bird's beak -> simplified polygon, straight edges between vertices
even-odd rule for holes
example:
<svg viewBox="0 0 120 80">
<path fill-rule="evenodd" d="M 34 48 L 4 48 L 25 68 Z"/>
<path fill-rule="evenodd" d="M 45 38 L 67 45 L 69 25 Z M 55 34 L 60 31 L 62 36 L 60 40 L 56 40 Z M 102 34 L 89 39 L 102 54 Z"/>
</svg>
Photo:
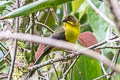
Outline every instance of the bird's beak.
<svg viewBox="0 0 120 80">
<path fill-rule="evenodd" d="M 65 18 L 61 21 L 63 22 L 67 22 L 67 20 Z"/>
</svg>

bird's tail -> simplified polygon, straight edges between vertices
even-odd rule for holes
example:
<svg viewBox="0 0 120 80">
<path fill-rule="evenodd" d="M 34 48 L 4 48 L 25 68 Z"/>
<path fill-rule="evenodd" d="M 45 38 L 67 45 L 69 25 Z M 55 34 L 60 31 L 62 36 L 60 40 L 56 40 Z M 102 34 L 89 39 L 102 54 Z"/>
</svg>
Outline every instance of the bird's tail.
<svg viewBox="0 0 120 80">
<path fill-rule="evenodd" d="M 47 46 L 44 50 L 41 56 L 39 56 L 39 58 L 35 61 L 34 65 L 41 63 L 41 62 L 45 56 L 49 53 L 50 53 L 50 52 L 52 48 L 53 47 Z M 32 70 L 29 74 L 29 77 L 31 77 L 37 69 Z"/>
</svg>

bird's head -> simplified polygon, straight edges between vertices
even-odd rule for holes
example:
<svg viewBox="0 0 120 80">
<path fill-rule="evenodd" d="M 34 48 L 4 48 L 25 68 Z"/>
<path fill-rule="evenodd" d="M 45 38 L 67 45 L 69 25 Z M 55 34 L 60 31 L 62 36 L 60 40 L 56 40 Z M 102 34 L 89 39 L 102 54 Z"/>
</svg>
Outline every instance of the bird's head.
<svg viewBox="0 0 120 80">
<path fill-rule="evenodd" d="M 78 19 L 74 16 L 72 15 L 68 15 L 64 17 L 62 21 L 65 23 L 66 23 L 73 25 L 78 25 L 79 23 Z"/>
</svg>

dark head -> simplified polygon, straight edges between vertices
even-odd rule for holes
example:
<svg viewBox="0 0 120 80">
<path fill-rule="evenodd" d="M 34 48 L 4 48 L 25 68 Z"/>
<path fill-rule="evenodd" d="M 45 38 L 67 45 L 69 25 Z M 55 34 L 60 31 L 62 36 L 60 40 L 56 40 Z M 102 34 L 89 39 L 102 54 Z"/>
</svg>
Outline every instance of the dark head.
<svg viewBox="0 0 120 80">
<path fill-rule="evenodd" d="M 78 26 L 79 22 L 75 16 L 71 15 L 67 15 L 67 17 L 66 15 L 62 21 L 65 23 L 70 23 L 68 24 L 76 25 L 77 24 Z"/>
</svg>

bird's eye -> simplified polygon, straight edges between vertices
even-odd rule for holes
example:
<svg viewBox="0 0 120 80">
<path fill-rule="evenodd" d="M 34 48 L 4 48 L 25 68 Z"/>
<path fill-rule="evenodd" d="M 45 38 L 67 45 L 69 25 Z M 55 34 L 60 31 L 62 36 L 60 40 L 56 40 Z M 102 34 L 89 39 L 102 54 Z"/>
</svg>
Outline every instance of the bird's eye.
<svg viewBox="0 0 120 80">
<path fill-rule="evenodd" d="M 69 19 L 72 19 L 74 17 L 70 16 L 69 15 Z"/>
</svg>

